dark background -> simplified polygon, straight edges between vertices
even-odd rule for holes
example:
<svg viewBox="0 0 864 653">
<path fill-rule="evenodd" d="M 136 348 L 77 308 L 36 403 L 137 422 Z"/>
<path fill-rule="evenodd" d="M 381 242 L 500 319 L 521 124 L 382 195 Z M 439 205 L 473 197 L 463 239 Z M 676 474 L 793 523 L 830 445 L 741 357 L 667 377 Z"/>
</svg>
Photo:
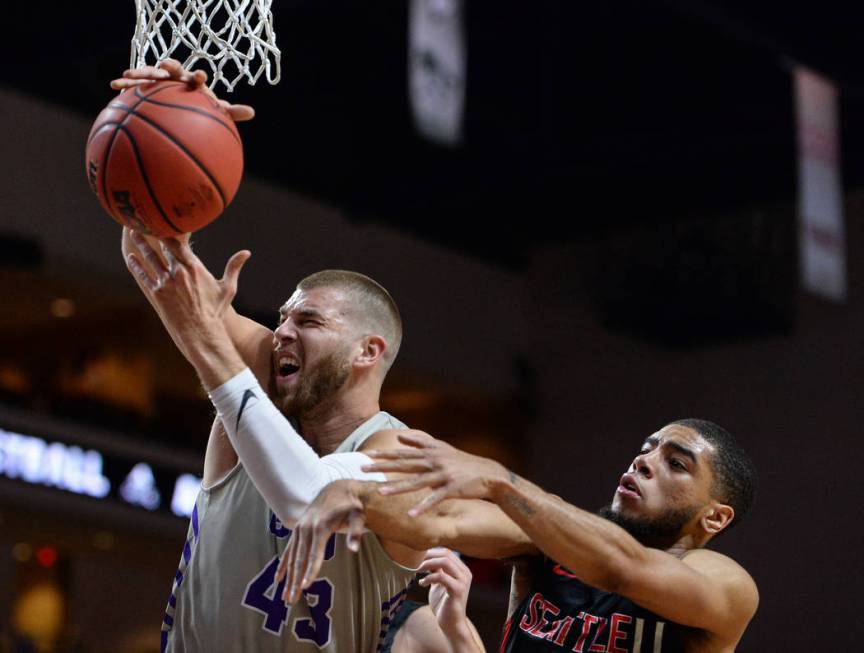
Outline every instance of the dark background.
<svg viewBox="0 0 864 653">
<path fill-rule="evenodd" d="M 242 128 L 249 176 L 338 210 L 351 234 L 395 232 L 435 251 L 436 267 L 423 271 L 393 253 L 390 266 L 361 250 L 347 260 L 385 282 L 403 306 L 407 330 L 402 366 L 385 398 L 409 423 L 500 458 L 577 505 L 594 508 L 607 501 L 642 439 L 671 419 L 695 415 L 718 421 L 737 435 L 756 460 L 763 484 L 752 516 L 716 544 L 750 570 L 760 588 L 762 603 L 739 651 L 857 651 L 862 634 L 858 615 L 862 538 L 860 513 L 864 363 L 861 253 L 864 165 L 862 10 L 836 1 L 807 5 L 766 2 L 467 3 L 468 77 L 464 144 L 455 148 L 435 147 L 414 132 L 407 97 L 407 3 L 305 0 L 274 6 L 284 77 L 278 86 L 239 87 L 229 98 L 256 105 L 258 117 Z M 126 65 L 133 17 L 132 3 L 18 5 L 9 37 L 0 42 L 2 87 L 89 122 L 113 95 L 106 83 Z M 797 285 L 796 162 L 792 67 L 804 63 L 837 82 L 840 93 L 842 171 L 846 195 L 849 297 L 838 305 L 807 295 Z M 205 409 L 191 416 L 185 398 L 166 397 L 146 419 L 101 406 L 98 419 L 80 397 L 47 396 L 49 362 L 71 348 L 72 335 L 45 327 L 3 331 L 4 360 L 31 355 L 43 371 L 43 392 L 3 395 L 7 402 L 171 443 L 194 453 L 203 450 L 189 432 L 209 418 Z M 5 269 L 48 275 L 53 263 L 37 240 L 5 225 L 2 216 Z M 495 571 L 479 583 L 471 607 L 491 650 L 502 618 Z M 137 339 L 144 314 L 129 283 L 116 298 L 128 318 L 90 322 L 88 343 L 111 329 Z M 218 263 L 247 236 L 229 214 L 208 230 L 201 249 Z M 319 239 L 312 229 L 298 238 L 290 217 L 267 216 L 247 228 L 287 236 L 289 253 Z M 259 269 L 289 285 L 304 269 L 283 255 L 256 250 Z M 32 182 L 34 198 L 46 190 L 38 170 L 21 177 L 18 162 L 5 161 L 5 196 L 22 192 L 10 179 Z M 245 308 L 267 320 L 282 297 L 274 289 L 265 302 L 246 296 Z M 438 402 L 412 412 L 405 392 L 432 389 Z M 7 112 L 8 143 L 15 142 L 16 116 Z M 57 226 L 34 209 L 33 225 Z"/>
<path fill-rule="evenodd" d="M 353 219 L 380 221 L 509 266 L 524 264 L 526 244 L 547 242 L 624 224 L 653 222 L 790 198 L 794 192 L 794 140 L 790 69 L 798 61 L 841 83 L 844 118 L 844 175 L 852 186 L 863 176 L 862 130 L 856 118 L 864 101 L 864 75 L 859 64 L 861 9 L 834 0 L 814 6 L 770 1 L 755 3 L 680 1 L 572 3 L 554 1 L 467 3 L 468 85 L 464 145 L 454 149 L 435 148 L 414 132 L 407 102 L 407 2 L 362 3 L 350 0 L 290 0 L 273 7 L 275 27 L 283 58 L 283 77 L 276 87 L 239 85 L 229 99 L 257 106 L 257 125 L 244 133 L 249 171 L 347 208 Z M 103 3 L 91 10 L 69 3 L 26 4 L 16 7 L 16 25 L 0 47 L 6 63 L 0 81 L 91 116 L 111 97 L 104 80 L 115 77 L 128 57 L 133 2 Z M 579 207 L 562 219 L 560 208 Z"/>
</svg>

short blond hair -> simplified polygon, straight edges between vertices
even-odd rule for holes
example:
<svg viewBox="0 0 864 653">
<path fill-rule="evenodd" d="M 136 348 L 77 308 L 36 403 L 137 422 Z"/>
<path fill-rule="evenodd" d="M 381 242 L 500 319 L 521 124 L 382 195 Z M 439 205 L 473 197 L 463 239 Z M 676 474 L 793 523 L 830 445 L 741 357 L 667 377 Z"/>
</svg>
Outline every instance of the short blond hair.
<svg viewBox="0 0 864 653">
<path fill-rule="evenodd" d="M 388 345 L 383 357 L 384 366 L 383 370 L 385 374 L 393 364 L 400 348 L 402 337 L 402 322 L 398 307 L 389 292 L 377 282 L 369 277 L 357 272 L 345 270 L 324 270 L 312 274 L 301 280 L 297 285 L 298 290 L 305 291 L 317 288 L 333 288 L 341 290 L 345 293 L 352 307 L 363 322 L 362 326 L 371 332 L 384 337 Z"/>
</svg>

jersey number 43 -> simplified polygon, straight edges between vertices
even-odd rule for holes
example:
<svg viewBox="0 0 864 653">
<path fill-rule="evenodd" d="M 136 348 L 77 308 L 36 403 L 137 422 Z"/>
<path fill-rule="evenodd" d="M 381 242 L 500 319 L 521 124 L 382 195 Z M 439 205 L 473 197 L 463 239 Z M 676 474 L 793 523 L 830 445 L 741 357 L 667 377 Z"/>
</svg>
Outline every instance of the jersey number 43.
<svg viewBox="0 0 864 653">
<path fill-rule="evenodd" d="M 262 626 L 263 630 L 281 637 L 283 626 L 287 623 L 292 608 L 282 600 L 282 595 L 285 584 L 285 579 L 277 585 L 273 580 L 279 561 L 278 555 L 248 584 L 242 603 L 243 606 L 261 613 L 265 618 Z M 331 634 L 331 623 L 330 614 L 333 598 L 333 585 L 326 577 L 315 580 L 303 593 L 309 609 L 310 618 L 296 619 L 293 628 L 293 633 L 299 640 L 311 642 L 322 648 L 329 643 Z"/>
</svg>

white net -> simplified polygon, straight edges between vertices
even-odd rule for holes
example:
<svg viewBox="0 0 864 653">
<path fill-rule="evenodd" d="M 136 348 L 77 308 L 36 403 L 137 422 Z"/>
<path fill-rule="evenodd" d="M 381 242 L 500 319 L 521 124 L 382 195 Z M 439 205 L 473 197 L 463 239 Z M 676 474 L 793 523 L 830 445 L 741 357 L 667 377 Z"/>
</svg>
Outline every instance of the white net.
<svg viewBox="0 0 864 653">
<path fill-rule="evenodd" d="M 187 69 L 194 67 L 197 62 L 204 60 L 211 67 L 210 83 L 212 87 L 221 82 L 230 92 L 243 77 L 253 85 L 263 73 L 270 84 L 278 83 L 280 76 L 280 52 L 276 45 L 272 21 L 271 0 L 136 0 L 136 28 L 132 43 L 130 67 L 134 68 L 155 64 L 169 57 L 180 60 Z"/>
</svg>

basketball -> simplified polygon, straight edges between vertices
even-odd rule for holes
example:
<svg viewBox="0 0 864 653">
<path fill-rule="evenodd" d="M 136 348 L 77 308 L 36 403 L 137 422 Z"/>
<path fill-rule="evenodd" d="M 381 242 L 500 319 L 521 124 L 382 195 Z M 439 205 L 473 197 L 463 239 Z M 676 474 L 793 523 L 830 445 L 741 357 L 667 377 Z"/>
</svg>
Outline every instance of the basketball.
<svg viewBox="0 0 864 653">
<path fill-rule="evenodd" d="M 242 177 L 243 163 L 242 143 L 234 122 L 212 96 L 176 80 L 146 84 L 128 89 L 112 100 L 97 118 L 89 134 L 86 147 L 86 171 L 89 184 L 110 216 L 121 224 L 150 235 L 164 237 L 197 231 L 217 218 L 233 199 Z"/>
</svg>

